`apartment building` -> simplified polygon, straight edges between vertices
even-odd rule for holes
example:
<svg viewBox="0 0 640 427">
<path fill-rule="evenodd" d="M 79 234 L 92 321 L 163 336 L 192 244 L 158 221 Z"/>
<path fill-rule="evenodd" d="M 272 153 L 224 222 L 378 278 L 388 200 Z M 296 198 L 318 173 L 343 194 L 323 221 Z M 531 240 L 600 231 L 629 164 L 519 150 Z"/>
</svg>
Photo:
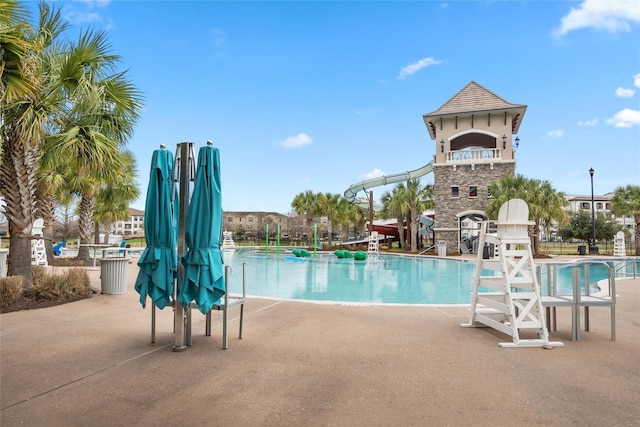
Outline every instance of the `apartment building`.
<svg viewBox="0 0 640 427">
<path fill-rule="evenodd" d="M 270 235 L 276 235 L 279 225 L 281 235 L 291 233 L 289 222 L 290 218 L 288 216 L 274 212 L 265 212 L 251 211 L 247 212 L 235 211 L 223 211 L 223 230 L 234 232 L 234 238 L 260 238 L 264 237 L 268 225 Z"/>
<path fill-rule="evenodd" d="M 144 236 L 144 211 L 132 208 L 128 208 L 129 218 L 126 220 L 117 222 L 112 225 L 111 234 L 121 235 L 126 236 L 135 235 L 140 237 Z"/>
<path fill-rule="evenodd" d="M 627 241 L 635 241 L 635 233 L 636 225 L 634 221 L 634 218 L 629 216 L 617 217 L 611 212 L 611 201 L 614 193 L 607 193 L 603 195 L 593 195 L 593 201 L 594 211 L 596 215 L 599 213 L 603 214 L 607 219 L 614 219 L 617 223 L 623 227 L 626 232 Z M 571 214 L 579 211 L 586 211 L 591 212 L 592 208 L 592 200 L 591 195 L 564 195 L 568 203 L 566 208 Z"/>
</svg>

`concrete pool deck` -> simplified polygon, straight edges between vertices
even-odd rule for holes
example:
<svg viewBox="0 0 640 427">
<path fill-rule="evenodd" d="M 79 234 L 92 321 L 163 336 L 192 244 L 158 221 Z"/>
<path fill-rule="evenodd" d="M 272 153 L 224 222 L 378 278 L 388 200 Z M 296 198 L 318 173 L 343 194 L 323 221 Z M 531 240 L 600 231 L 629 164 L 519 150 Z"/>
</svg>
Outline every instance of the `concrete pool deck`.
<svg viewBox="0 0 640 427">
<path fill-rule="evenodd" d="M 617 281 L 616 342 L 610 341 L 609 308 L 591 308 L 591 332 L 582 332 L 580 341 L 570 342 L 570 309 L 558 309 L 558 332 L 551 332 L 550 339 L 564 341 L 564 348 L 504 349 L 497 344 L 509 338 L 493 330 L 459 327 L 467 320 L 465 307 L 429 307 L 320 304 L 250 298 L 245 307 L 244 339 L 237 340 L 237 309 L 230 311 L 230 349 L 221 350 L 221 313 L 213 313 L 213 337 L 204 337 L 204 316 L 193 313 L 193 345 L 184 352 L 173 352 L 172 309 L 158 311 L 157 342 L 150 344 L 150 308 L 142 309 L 133 286 L 138 269 L 134 262 L 128 268 L 128 293 L 121 295 L 98 295 L 89 299 L 51 308 L 2 314 L 0 318 L 0 422 L 1 426 L 140 425 L 294 426 L 447 425 L 452 426 L 527 425 L 640 425 L 640 279 Z M 99 271 L 89 271 L 93 287 L 100 288 Z"/>
</svg>

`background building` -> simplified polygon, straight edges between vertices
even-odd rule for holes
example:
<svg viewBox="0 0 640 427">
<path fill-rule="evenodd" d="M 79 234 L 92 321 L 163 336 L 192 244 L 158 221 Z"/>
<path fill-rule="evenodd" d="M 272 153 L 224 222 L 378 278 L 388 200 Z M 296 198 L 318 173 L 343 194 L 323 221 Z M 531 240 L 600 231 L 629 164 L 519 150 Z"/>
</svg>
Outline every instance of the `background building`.
<svg viewBox="0 0 640 427">
<path fill-rule="evenodd" d="M 111 234 L 126 236 L 134 235 L 138 237 L 144 237 L 144 211 L 132 208 L 128 208 L 129 218 L 124 221 L 119 221 L 113 224 L 112 227 Z"/>
<path fill-rule="evenodd" d="M 611 200 L 614 193 L 608 193 L 604 195 L 594 195 L 593 200 L 594 209 L 596 216 L 599 213 L 603 214 L 606 219 L 613 220 L 625 230 L 625 238 L 627 242 L 635 242 L 635 233 L 636 225 L 633 217 L 627 216 L 617 217 L 611 213 Z M 566 209 L 570 214 L 581 211 L 591 212 L 592 206 L 591 199 L 591 195 L 564 195 L 568 203 Z M 553 231 L 550 236 L 543 234 L 542 239 L 555 240 Z"/>
<path fill-rule="evenodd" d="M 280 235 L 286 234 L 290 234 L 291 230 L 289 225 L 290 219 L 288 216 L 274 212 L 263 212 L 253 211 L 249 212 L 231 211 L 223 211 L 223 230 L 234 232 L 234 239 L 240 240 L 247 239 L 264 238 L 265 236 L 267 225 L 269 225 L 269 234 L 274 237 L 278 230 L 278 226 L 280 226 Z"/>
</svg>

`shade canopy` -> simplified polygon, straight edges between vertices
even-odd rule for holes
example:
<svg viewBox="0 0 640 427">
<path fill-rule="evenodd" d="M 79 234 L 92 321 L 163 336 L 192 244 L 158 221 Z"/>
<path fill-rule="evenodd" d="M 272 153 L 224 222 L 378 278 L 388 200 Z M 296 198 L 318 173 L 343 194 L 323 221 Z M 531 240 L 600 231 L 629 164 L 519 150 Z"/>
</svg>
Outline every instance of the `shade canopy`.
<svg viewBox="0 0 640 427">
<path fill-rule="evenodd" d="M 181 259 L 184 266 L 184 276 L 178 296 L 178 302 L 185 307 L 195 300 L 201 313 L 208 313 L 212 307 L 225 293 L 225 287 L 223 269 L 223 259 L 221 250 L 222 224 L 222 215 L 220 175 L 220 163 L 219 150 L 211 146 L 200 147 L 198 155 L 197 168 L 194 187 L 185 222 L 185 238 L 186 252 Z"/>
<path fill-rule="evenodd" d="M 144 226 L 145 232 L 146 248 L 137 263 L 140 268 L 135 284 L 135 289 L 140 295 L 140 303 L 145 307 L 147 294 L 156 306 L 162 309 L 171 302 L 178 266 L 177 259 L 177 225 L 178 201 L 177 192 L 173 183 L 174 159 L 172 153 L 164 148 L 154 151 L 151 163 L 150 176 L 145 207 L 145 221 Z"/>
</svg>

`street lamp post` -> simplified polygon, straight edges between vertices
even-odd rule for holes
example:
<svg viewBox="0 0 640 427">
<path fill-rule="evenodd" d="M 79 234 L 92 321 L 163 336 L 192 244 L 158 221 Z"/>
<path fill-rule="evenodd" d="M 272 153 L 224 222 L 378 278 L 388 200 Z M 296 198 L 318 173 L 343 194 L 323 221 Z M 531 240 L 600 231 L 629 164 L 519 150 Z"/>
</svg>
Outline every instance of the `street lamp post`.
<svg viewBox="0 0 640 427">
<path fill-rule="evenodd" d="M 594 193 L 593 181 L 594 169 L 590 167 L 589 171 L 591 182 L 591 194 L 592 226 L 592 244 L 589 249 L 589 254 L 599 254 L 599 251 L 596 245 L 596 237 L 595 216 Z"/>
</svg>

